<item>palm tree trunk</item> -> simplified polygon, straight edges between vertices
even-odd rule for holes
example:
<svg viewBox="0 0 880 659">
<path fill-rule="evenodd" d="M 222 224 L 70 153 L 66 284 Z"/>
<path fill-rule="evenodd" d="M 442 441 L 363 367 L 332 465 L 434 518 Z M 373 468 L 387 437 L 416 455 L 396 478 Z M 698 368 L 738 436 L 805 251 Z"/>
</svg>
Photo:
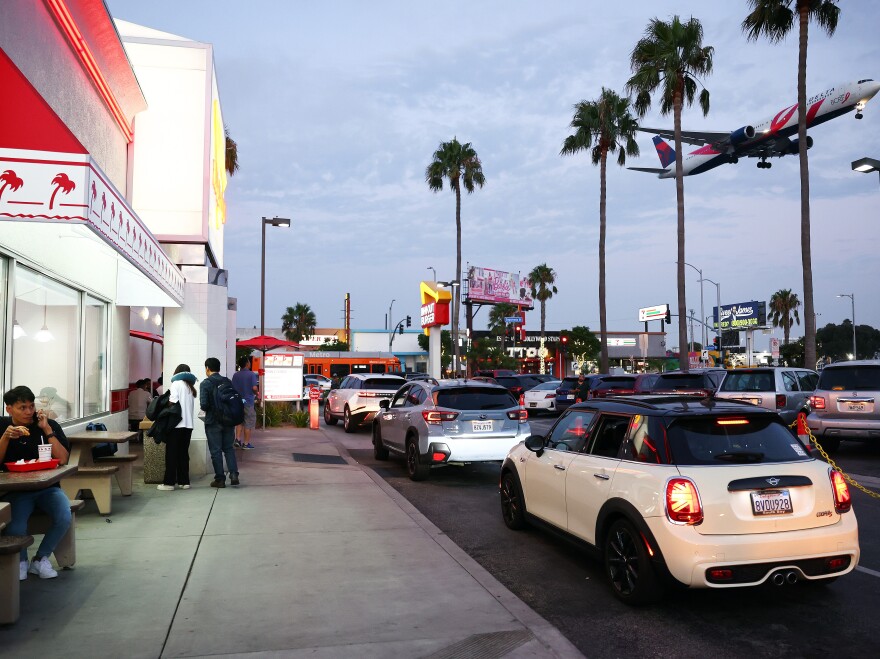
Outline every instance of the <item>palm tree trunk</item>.
<svg viewBox="0 0 880 659">
<path fill-rule="evenodd" d="M 798 127 L 801 194 L 801 243 L 805 316 L 804 320 L 805 348 L 804 367 L 815 368 L 817 359 L 815 337 L 816 331 L 815 324 L 811 250 L 810 203 L 808 158 L 806 146 L 807 141 L 806 128 L 806 78 L 809 8 L 809 3 L 803 0 L 798 0 L 799 22 L 798 91 Z"/>
<path fill-rule="evenodd" d="M 683 162 L 681 138 L 681 125 L 682 91 L 678 90 L 675 94 L 673 102 L 674 118 L 674 135 L 676 159 L 677 228 L 677 268 L 678 320 L 679 366 L 683 372 L 689 372 L 689 356 L 688 352 L 685 278 L 685 223 L 683 177 Z"/>
<path fill-rule="evenodd" d="M 461 288 L 460 283 L 454 289 L 453 294 L 454 298 L 453 303 L 452 327 L 453 357 L 453 377 L 458 378 L 460 373 L 459 364 L 460 357 L 458 336 L 459 320 L 460 292 Z M 454 280 L 460 280 L 461 264 L 461 194 L 459 182 L 456 182 L 456 266 Z"/>
<path fill-rule="evenodd" d="M 601 153 L 600 166 L 600 198 L 599 211 L 600 219 L 599 246 L 599 281 L 598 286 L 600 322 L 600 373 L 609 373 L 609 364 L 607 332 L 606 295 L 606 273 L 605 254 L 606 232 L 606 183 L 607 149 L 603 148 Z"/>
<path fill-rule="evenodd" d="M 545 330 L 546 308 L 546 300 L 541 300 L 540 330 L 540 337 L 543 342 L 545 335 Z"/>
</svg>

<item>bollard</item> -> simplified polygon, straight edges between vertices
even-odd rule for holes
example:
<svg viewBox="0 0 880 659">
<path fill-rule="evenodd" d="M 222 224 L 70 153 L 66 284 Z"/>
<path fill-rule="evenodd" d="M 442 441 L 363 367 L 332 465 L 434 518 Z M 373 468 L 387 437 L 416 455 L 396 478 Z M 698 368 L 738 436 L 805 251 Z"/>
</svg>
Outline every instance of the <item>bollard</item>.
<svg viewBox="0 0 880 659">
<path fill-rule="evenodd" d="M 806 447 L 809 452 L 812 448 L 810 433 L 806 420 L 807 416 L 803 411 L 797 414 L 797 436 Z"/>
<path fill-rule="evenodd" d="M 309 389 L 309 411 L 310 429 L 318 429 L 320 416 L 319 409 L 319 402 L 321 394 L 321 390 L 319 386 L 312 385 Z"/>
</svg>

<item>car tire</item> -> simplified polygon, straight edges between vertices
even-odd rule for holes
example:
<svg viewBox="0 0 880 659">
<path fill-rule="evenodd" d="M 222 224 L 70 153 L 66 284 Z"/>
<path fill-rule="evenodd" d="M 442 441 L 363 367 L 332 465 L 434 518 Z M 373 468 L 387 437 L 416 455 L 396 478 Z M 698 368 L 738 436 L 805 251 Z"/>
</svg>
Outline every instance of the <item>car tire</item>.
<svg viewBox="0 0 880 659">
<path fill-rule="evenodd" d="M 525 514 L 525 504 L 523 495 L 519 480 L 515 473 L 507 470 L 501 478 L 500 492 L 502 515 L 505 524 L 509 529 L 516 530 L 522 530 L 527 524 Z"/>
<path fill-rule="evenodd" d="M 413 481 L 422 481 L 428 478 L 430 470 L 430 466 L 422 463 L 420 457 L 417 439 L 410 437 L 406 443 L 406 465 L 409 478 Z"/>
<path fill-rule="evenodd" d="M 345 406 L 343 414 L 343 424 L 344 432 L 351 434 L 357 430 L 358 424 L 353 417 L 348 406 Z"/>
<path fill-rule="evenodd" d="M 615 596 L 624 603 L 632 605 L 648 604 L 659 600 L 663 593 L 663 589 L 648 556 L 644 542 L 632 523 L 625 519 L 618 519 L 612 525 L 604 539 L 604 558 L 605 572 Z"/>
<path fill-rule="evenodd" d="M 386 461 L 389 457 L 389 451 L 384 445 L 381 436 L 381 431 L 379 423 L 374 423 L 373 428 L 373 434 L 372 441 L 374 449 L 374 459 L 381 461 Z"/>
<path fill-rule="evenodd" d="M 324 420 L 326 425 L 332 426 L 338 424 L 338 419 L 332 416 L 329 404 L 325 404 L 324 409 Z"/>
</svg>

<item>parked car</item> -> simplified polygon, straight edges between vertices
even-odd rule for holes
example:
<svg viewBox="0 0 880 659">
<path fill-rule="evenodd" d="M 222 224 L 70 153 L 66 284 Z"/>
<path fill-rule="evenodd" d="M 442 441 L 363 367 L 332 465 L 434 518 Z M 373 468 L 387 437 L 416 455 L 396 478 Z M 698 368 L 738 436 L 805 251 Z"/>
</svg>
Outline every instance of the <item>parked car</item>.
<svg viewBox="0 0 880 659">
<path fill-rule="evenodd" d="M 575 404 L 580 386 L 578 380 L 578 376 L 568 376 L 563 378 L 559 386 L 556 391 L 556 396 L 555 403 L 557 412 L 562 412 L 572 405 Z M 595 377 L 594 375 L 587 375 L 584 380 L 588 380 Z"/>
<path fill-rule="evenodd" d="M 536 386 L 541 383 L 530 375 L 518 374 L 506 376 L 499 375 L 494 377 L 497 383 L 507 388 L 510 392 L 517 400 L 528 390 Z"/>
<path fill-rule="evenodd" d="M 343 379 L 339 387 L 329 392 L 324 407 L 324 420 L 327 425 L 335 425 L 341 417 L 345 432 L 353 433 L 359 425 L 372 421 L 379 409 L 380 400 L 391 398 L 400 387 L 406 383 L 405 379 L 396 375 L 369 373 L 350 375 Z"/>
<path fill-rule="evenodd" d="M 651 391 L 651 389 L 658 378 L 660 374 L 656 373 L 642 373 L 637 375 L 634 384 L 634 393 L 647 393 Z"/>
<path fill-rule="evenodd" d="M 740 402 L 672 395 L 652 395 L 593 400 L 573 406 L 557 420 L 546 436 L 534 435 L 513 448 L 502 466 L 500 489 L 502 518 L 510 529 L 521 529 L 532 519 L 555 528 L 563 535 L 596 551 L 603 558 L 605 574 L 616 597 L 633 605 L 658 600 L 669 583 L 694 588 L 733 588 L 769 583 L 781 586 L 799 581 L 824 582 L 852 571 L 859 561 L 858 527 L 844 475 L 812 457 L 775 412 Z"/>
<path fill-rule="evenodd" d="M 666 393 L 671 392 L 703 394 L 716 391 L 725 377 L 726 370 L 722 368 L 715 368 L 701 369 L 692 369 L 687 373 L 677 370 L 660 373 L 651 388 L 651 392 L 661 392 Z"/>
<path fill-rule="evenodd" d="M 556 380 L 552 380 L 540 384 L 524 393 L 524 406 L 530 413 L 551 412 L 556 412 L 556 390 L 562 381 Z"/>
<path fill-rule="evenodd" d="M 544 383 L 552 381 L 556 381 L 557 379 L 554 375 L 547 373 L 542 374 L 540 373 L 528 373 L 530 374 L 525 374 L 539 382 Z"/>
<path fill-rule="evenodd" d="M 823 448 L 830 452 L 838 449 L 841 440 L 880 441 L 880 407 L 877 403 L 880 398 L 880 359 L 842 362 L 828 365 L 820 372 L 817 386 L 810 399 L 811 411 L 807 420 L 807 424 Z"/>
<path fill-rule="evenodd" d="M 786 424 L 791 424 L 800 412 L 809 413 L 809 398 L 816 386 L 818 374 L 813 370 L 787 367 L 761 367 L 757 368 L 735 369 L 728 371 L 715 396 L 720 399 L 740 400 L 778 412 Z"/>
<path fill-rule="evenodd" d="M 372 424 L 374 455 L 377 460 L 387 460 L 391 452 L 404 456 L 409 477 L 415 481 L 427 479 L 432 467 L 452 464 L 503 460 L 513 446 L 525 439 L 530 433 L 527 413 L 505 387 L 471 380 L 412 381 L 396 392 L 391 399 L 383 399 L 380 403 L 382 409 Z"/>
<path fill-rule="evenodd" d="M 604 398 L 609 396 L 634 394 L 636 376 L 632 375 L 597 375 L 591 379 L 588 395 L 588 399 L 600 398 Z"/>
<path fill-rule="evenodd" d="M 326 393 L 330 390 L 332 381 L 328 377 L 318 374 L 306 374 L 302 377 L 304 378 L 304 383 L 308 386 L 312 384 L 315 384 L 321 387 L 322 391 Z"/>
<path fill-rule="evenodd" d="M 479 370 L 474 374 L 480 376 L 485 376 L 495 378 L 499 376 L 511 376 L 515 375 L 515 372 L 509 369 L 485 369 L 483 370 Z"/>
</svg>

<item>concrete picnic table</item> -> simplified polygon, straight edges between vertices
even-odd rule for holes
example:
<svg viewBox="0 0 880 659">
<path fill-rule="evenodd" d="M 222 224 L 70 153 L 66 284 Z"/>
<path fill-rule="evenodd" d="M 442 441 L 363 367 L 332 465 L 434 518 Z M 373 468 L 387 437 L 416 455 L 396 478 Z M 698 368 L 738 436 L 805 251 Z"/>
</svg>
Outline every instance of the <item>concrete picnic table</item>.
<svg viewBox="0 0 880 659">
<path fill-rule="evenodd" d="M 44 489 L 59 482 L 63 478 L 75 474 L 78 470 L 78 466 L 69 464 L 58 468 L 21 472 L 0 472 L 0 493 L 7 491 L 35 490 Z"/>
<path fill-rule="evenodd" d="M 99 459 L 102 464 L 96 464 L 91 451 L 92 446 L 101 443 L 124 443 L 136 437 L 136 432 L 127 431 L 88 431 L 67 435 L 70 446 L 70 463 L 79 466 L 79 472 L 64 479 L 60 485 L 70 499 L 76 499 L 80 490 L 89 490 L 94 498 L 100 514 L 109 515 L 112 511 L 112 496 L 111 479 L 116 473 L 123 496 L 131 496 L 131 460 L 136 456 L 115 456 Z"/>
<path fill-rule="evenodd" d="M 70 445 L 70 456 L 69 463 L 84 467 L 96 465 L 90 452 L 92 445 L 103 443 L 124 443 L 137 437 L 137 432 L 127 431 L 87 431 L 74 434 L 66 435 Z"/>
</svg>

